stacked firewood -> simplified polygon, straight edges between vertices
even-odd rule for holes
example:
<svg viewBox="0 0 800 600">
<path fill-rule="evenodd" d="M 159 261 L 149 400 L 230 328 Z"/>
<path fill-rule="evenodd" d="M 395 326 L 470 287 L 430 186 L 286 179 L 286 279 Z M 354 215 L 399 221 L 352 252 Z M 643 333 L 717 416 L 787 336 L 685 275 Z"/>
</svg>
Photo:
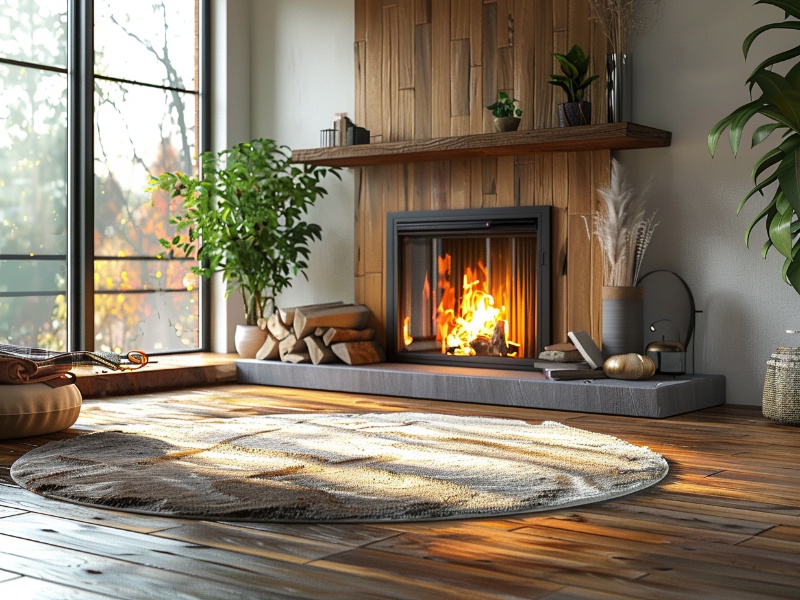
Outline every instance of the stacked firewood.
<svg viewBox="0 0 800 600">
<path fill-rule="evenodd" d="M 268 338 L 256 355 L 258 360 L 279 360 L 284 362 L 321 364 L 343 362 L 349 365 L 362 365 L 385 361 L 385 352 L 375 340 L 375 330 L 367 326 L 370 314 L 365 305 L 337 302 L 279 309 L 268 318 L 258 320 L 259 327 L 268 332 Z"/>
</svg>

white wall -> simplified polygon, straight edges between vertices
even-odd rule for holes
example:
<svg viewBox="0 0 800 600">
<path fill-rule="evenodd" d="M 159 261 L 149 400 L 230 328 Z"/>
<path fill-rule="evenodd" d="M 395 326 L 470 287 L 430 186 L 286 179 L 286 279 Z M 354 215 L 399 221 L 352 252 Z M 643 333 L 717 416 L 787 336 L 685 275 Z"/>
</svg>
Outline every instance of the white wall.
<svg viewBox="0 0 800 600">
<path fill-rule="evenodd" d="M 212 0 L 213 55 L 212 76 L 212 146 L 217 151 L 254 138 L 267 137 L 295 149 L 319 147 L 319 130 L 331 126 L 335 112 L 354 112 L 354 10 L 352 0 Z M 351 171 L 341 171 L 342 181 L 329 176 L 324 185 L 329 192 L 310 213 L 309 219 L 322 226 L 322 240 L 313 244 L 307 281 L 300 276 L 278 301 L 285 306 L 335 300 L 352 301 L 354 296 L 353 258 L 354 254 L 354 200 L 353 177 Z M 211 348 L 217 352 L 234 352 L 233 335 L 236 325 L 243 322 L 242 300 L 238 293 L 225 300 L 221 278 L 216 278 L 213 285 Z"/>
<path fill-rule="evenodd" d="M 254 0 L 252 16 L 251 96 L 252 108 L 252 137 L 269 137 L 294 149 L 320 147 L 320 129 L 332 127 L 335 113 L 346 112 L 352 117 L 354 113 L 354 8 L 352 0 Z M 322 227 L 322 240 L 312 245 L 307 281 L 300 276 L 278 301 L 286 306 L 338 300 L 352 302 L 354 298 L 354 190 L 352 170 L 341 171 L 342 181 L 329 176 L 324 185 L 330 194 L 319 200 L 308 218 Z"/>
<path fill-rule="evenodd" d="M 211 100 L 212 114 L 211 149 L 217 152 L 250 139 L 251 117 L 250 84 L 251 75 L 250 62 L 250 17 L 252 0 L 213 0 L 211 8 L 212 37 Z M 234 352 L 234 331 L 236 325 L 244 322 L 244 311 L 242 297 L 237 293 L 226 299 L 222 277 L 219 273 L 213 280 L 211 288 L 211 351 L 225 353 Z"/>
<path fill-rule="evenodd" d="M 764 261 L 758 252 L 766 238 L 760 225 L 754 234 L 749 250 L 744 245 L 744 231 L 763 205 L 761 198 L 752 199 L 737 218 L 736 206 L 750 189 L 749 173 L 756 159 L 773 145 L 768 142 L 752 151 L 746 142 L 735 159 L 724 137 L 713 160 L 707 150 L 706 139 L 711 126 L 750 98 L 744 80 L 763 57 L 796 45 L 796 38 L 767 34 L 757 41 L 746 63 L 740 50 L 743 39 L 759 25 L 782 19 L 782 11 L 766 6 L 753 6 L 752 0 L 662 0 L 651 28 L 633 40 L 630 48 L 634 59 L 634 121 L 674 132 L 671 148 L 620 152 L 617 157 L 634 169 L 640 186 L 650 181 L 650 206 L 657 207 L 659 224 L 646 257 L 643 272 L 658 268 L 670 269 L 681 275 L 692 289 L 698 309 L 704 312 L 698 316 L 696 363 L 698 372 L 719 373 L 726 375 L 728 403 L 760 404 L 767 359 L 779 344 L 800 345 L 800 337 L 787 335 L 785 329 L 800 327 L 800 297 L 779 279 L 782 262 L 777 252 Z"/>
</svg>

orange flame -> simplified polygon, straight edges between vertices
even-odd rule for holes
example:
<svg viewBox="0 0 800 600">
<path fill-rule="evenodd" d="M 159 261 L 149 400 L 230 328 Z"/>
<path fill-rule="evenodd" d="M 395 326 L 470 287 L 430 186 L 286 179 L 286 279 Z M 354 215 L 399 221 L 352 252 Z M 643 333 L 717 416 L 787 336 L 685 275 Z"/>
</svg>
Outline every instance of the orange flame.
<svg viewBox="0 0 800 600">
<path fill-rule="evenodd" d="M 449 274 L 451 263 L 451 256 L 447 255 L 439 260 L 439 286 L 442 290 L 442 299 L 438 307 L 437 328 L 437 339 L 442 340 L 442 353 L 466 356 L 482 355 L 515 356 L 513 349 L 517 344 L 505 340 L 508 327 L 505 307 L 496 307 L 494 298 L 487 290 L 488 273 L 480 260 L 476 271 L 467 266 L 463 279 L 463 292 L 458 314 L 455 310 L 455 289 L 449 284 Z"/>
<path fill-rule="evenodd" d="M 410 326 L 410 316 L 405 316 L 403 323 L 403 337 L 404 343 L 406 347 L 410 346 L 413 342 L 414 338 L 409 334 Z"/>
</svg>

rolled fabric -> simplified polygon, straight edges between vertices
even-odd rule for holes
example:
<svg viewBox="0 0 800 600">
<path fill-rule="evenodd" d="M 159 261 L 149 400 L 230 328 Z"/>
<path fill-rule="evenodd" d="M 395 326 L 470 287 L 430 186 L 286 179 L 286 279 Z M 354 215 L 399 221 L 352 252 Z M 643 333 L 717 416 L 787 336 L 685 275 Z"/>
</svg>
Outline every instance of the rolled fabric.
<svg viewBox="0 0 800 600">
<path fill-rule="evenodd" d="M 58 378 L 70 371 L 71 365 L 51 364 L 40 366 L 36 361 L 20 357 L 0 356 L 0 384 L 20 384 L 42 382 Z"/>
</svg>

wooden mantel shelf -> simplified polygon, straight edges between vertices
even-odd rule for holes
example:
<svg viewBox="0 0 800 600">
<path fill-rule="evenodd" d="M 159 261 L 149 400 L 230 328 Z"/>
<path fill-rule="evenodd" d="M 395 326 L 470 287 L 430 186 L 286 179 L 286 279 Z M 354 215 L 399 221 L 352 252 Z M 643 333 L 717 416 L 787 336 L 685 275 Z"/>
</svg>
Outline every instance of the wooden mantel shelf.
<svg viewBox="0 0 800 600">
<path fill-rule="evenodd" d="M 612 150 L 668 147 L 671 142 L 671 132 L 631 123 L 624 122 L 583 126 L 498 133 L 491 133 L 432 139 L 298 150 L 292 152 L 292 159 L 296 162 L 324 166 L 353 167 L 386 164 L 438 160 L 445 160 L 542 152 L 585 151 L 608 149 Z"/>
</svg>

